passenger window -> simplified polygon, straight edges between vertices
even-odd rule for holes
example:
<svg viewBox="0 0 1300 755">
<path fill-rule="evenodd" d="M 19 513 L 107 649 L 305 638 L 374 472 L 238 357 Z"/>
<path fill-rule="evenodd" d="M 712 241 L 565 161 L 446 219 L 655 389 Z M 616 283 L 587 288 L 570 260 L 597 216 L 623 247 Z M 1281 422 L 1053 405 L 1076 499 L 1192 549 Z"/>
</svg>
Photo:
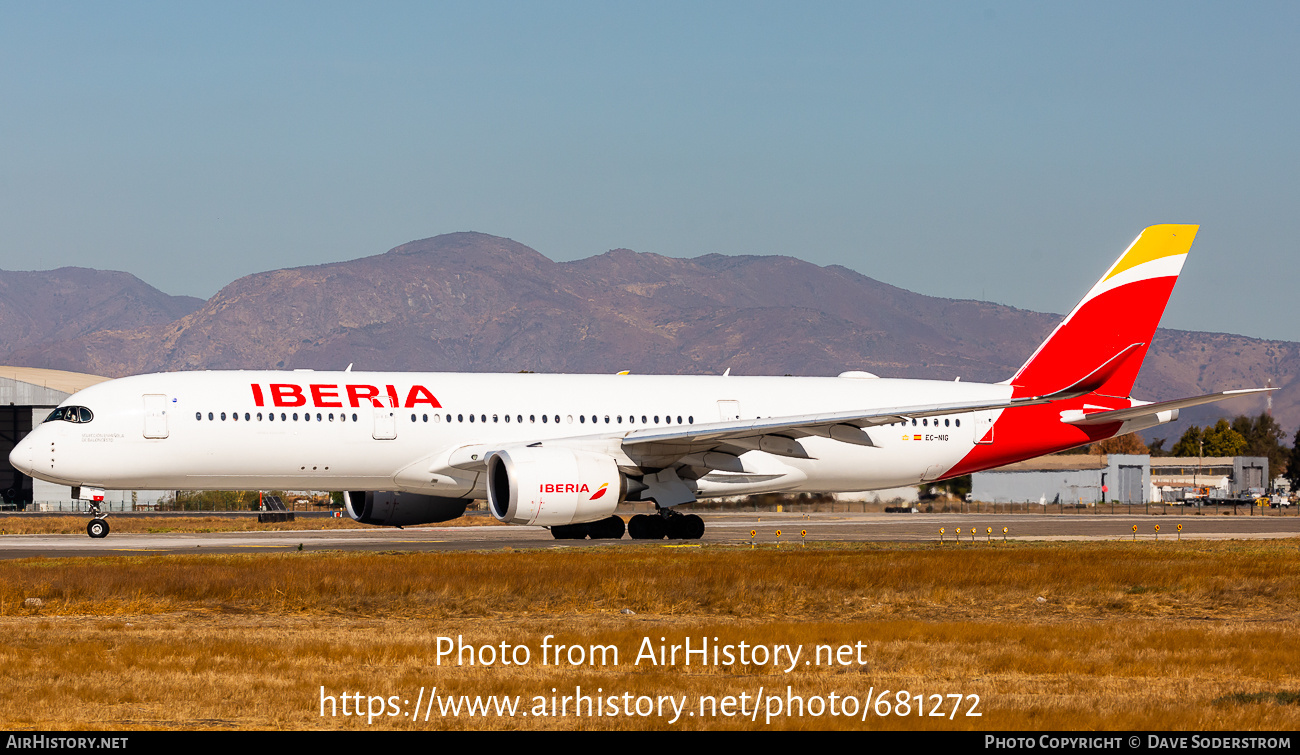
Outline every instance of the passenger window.
<svg viewBox="0 0 1300 755">
<path fill-rule="evenodd" d="M 196 420 L 202 421 L 202 417 L 201 412 L 196 412 Z"/>
<path fill-rule="evenodd" d="M 544 423 L 548 422 L 548 415 L 542 415 L 542 422 Z"/>
<path fill-rule="evenodd" d="M 214 415 L 211 411 L 208 414 L 208 420 L 210 421 L 214 420 Z"/>
<path fill-rule="evenodd" d="M 220 412 L 220 417 L 221 421 L 225 421 L 226 419 L 226 413 L 222 412 L 221 414 Z"/>
</svg>

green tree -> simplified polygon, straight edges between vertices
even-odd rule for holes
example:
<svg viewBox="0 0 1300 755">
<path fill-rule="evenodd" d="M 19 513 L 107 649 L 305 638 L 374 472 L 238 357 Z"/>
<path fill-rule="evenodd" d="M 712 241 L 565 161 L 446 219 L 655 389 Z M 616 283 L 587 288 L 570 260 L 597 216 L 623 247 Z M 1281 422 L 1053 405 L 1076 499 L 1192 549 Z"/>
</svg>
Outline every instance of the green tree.
<svg viewBox="0 0 1300 755">
<path fill-rule="evenodd" d="M 1192 457 L 1201 455 L 1201 443 L 1203 435 L 1202 429 L 1199 426 L 1193 425 L 1188 427 L 1178 441 L 1173 447 L 1171 451 L 1172 455 L 1178 457 Z"/>
<path fill-rule="evenodd" d="M 1292 491 L 1300 490 L 1300 430 L 1298 430 L 1293 441 L 1293 446 L 1289 453 L 1287 466 L 1285 476 L 1292 482 Z"/>
<path fill-rule="evenodd" d="M 1242 455 L 1245 451 L 1247 445 L 1244 437 L 1230 426 L 1226 419 L 1220 419 L 1214 426 L 1203 429 L 1197 426 L 1190 426 L 1171 451 L 1175 457 L 1226 457 Z"/>
<path fill-rule="evenodd" d="M 1290 452 L 1283 444 L 1283 430 L 1274 418 L 1266 413 L 1253 417 L 1242 415 L 1233 419 L 1231 427 L 1243 437 L 1246 443 L 1244 455 L 1266 457 L 1269 461 L 1269 471 L 1271 476 L 1276 476 L 1284 473 L 1288 467 Z"/>
</svg>

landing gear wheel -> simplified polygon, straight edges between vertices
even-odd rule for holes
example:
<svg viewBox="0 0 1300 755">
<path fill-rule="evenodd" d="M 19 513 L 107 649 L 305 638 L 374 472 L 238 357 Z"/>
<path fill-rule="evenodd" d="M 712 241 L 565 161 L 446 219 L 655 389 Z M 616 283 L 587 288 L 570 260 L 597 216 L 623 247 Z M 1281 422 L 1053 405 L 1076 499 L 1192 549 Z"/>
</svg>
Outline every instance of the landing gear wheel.
<svg viewBox="0 0 1300 755">
<path fill-rule="evenodd" d="M 659 515 L 635 515 L 628 524 L 627 529 L 628 533 L 632 539 L 645 540 L 654 540 L 663 539 L 668 533 L 667 522 Z"/>
<path fill-rule="evenodd" d="M 574 525 L 556 525 L 549 528 L 554 539 L 561 540 L 571 539 L 576 540 L 585 539 L 588 534 L 588 524 L 578 524 Z"/>
<path fill-rule="evenodd" d="M 87 525 L 87 533 L 92 538 L 98 539 L 105 538 L 109 533 L 110 527 L 106 519 L 93 519 Z"/>
<path fill-rule="evenodd" d="M 621 539 L 626 531 L 626 526 L 623 519 L 615 515 L 588 525 L 590 529 L 590 535 L 593 540 L 598 539 Z"/>
<path fill-rule="evenodd" d="M 705 530 L 705 524 L 702 518 L 697 515 L 691 514 L 683 516 L 680 527 L 683 539 L 696 540 L 702 538 Z"/>
</svg>

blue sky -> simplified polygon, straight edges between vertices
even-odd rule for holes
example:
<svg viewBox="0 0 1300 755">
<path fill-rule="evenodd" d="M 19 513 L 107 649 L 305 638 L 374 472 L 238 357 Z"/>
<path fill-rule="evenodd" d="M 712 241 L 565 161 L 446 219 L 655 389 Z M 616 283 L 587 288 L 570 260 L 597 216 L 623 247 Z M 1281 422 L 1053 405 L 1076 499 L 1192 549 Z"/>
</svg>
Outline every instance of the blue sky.
<svg viewBox="0 0 1300 755">
<path fill-rule="evenodd" d="M 239 276 L 262 270 L 356 258 L 439 233 L 474 230 L 513 238 L 556 260 L 577 259 L 620 247 L 666 255 L 783 254 L 848 268 L 914 291 L 955 298 L 981 298 L 1041 311 L 1066 312 L 1145 225 L 1164 222 L 1201 223 L 1202 229 L 1163 324 L 1300 341 L 1300 249 L 1291 225 L 1299 199 L 1300 5 L 1293 3 L 1053 3 L 479 2 L 466 3 L 186 2 L 0 2 L 0 269 L 44 269 L 69 265 L 126 270 L 170 293 L 206 297 Z"/>
</svg>

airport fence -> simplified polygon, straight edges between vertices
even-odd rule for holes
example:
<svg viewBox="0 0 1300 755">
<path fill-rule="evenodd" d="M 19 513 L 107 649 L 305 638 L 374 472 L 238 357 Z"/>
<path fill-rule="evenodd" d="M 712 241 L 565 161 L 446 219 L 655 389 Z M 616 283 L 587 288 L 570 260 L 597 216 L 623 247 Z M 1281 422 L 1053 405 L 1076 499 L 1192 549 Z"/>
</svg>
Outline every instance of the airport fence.
<svg viewBox="0 0 1300 755">
<path fill-rule="evenodd" d="M 829 496 L 779 496 L 767 495 L 733 499 L 715 499 L 698 501 L 689 505 L 691 512 L 885 513 L 997 514 L 1018 515 L 1024 514 L 1093 516 L 1113 515 L 1300 516 L 1300 506 L 1278 508 L 1257 506 L 1248 501 L 1207 503 L 1201 506 L 1174 505 L 1157 502 L 1132 504 L 1124 502 L 1077 503 L 997 502 L 942 500 L 845 501 Z M 654 503 L 623 503 L 618 511 L 629 514 L 654 512 Z"/>
</svg>

